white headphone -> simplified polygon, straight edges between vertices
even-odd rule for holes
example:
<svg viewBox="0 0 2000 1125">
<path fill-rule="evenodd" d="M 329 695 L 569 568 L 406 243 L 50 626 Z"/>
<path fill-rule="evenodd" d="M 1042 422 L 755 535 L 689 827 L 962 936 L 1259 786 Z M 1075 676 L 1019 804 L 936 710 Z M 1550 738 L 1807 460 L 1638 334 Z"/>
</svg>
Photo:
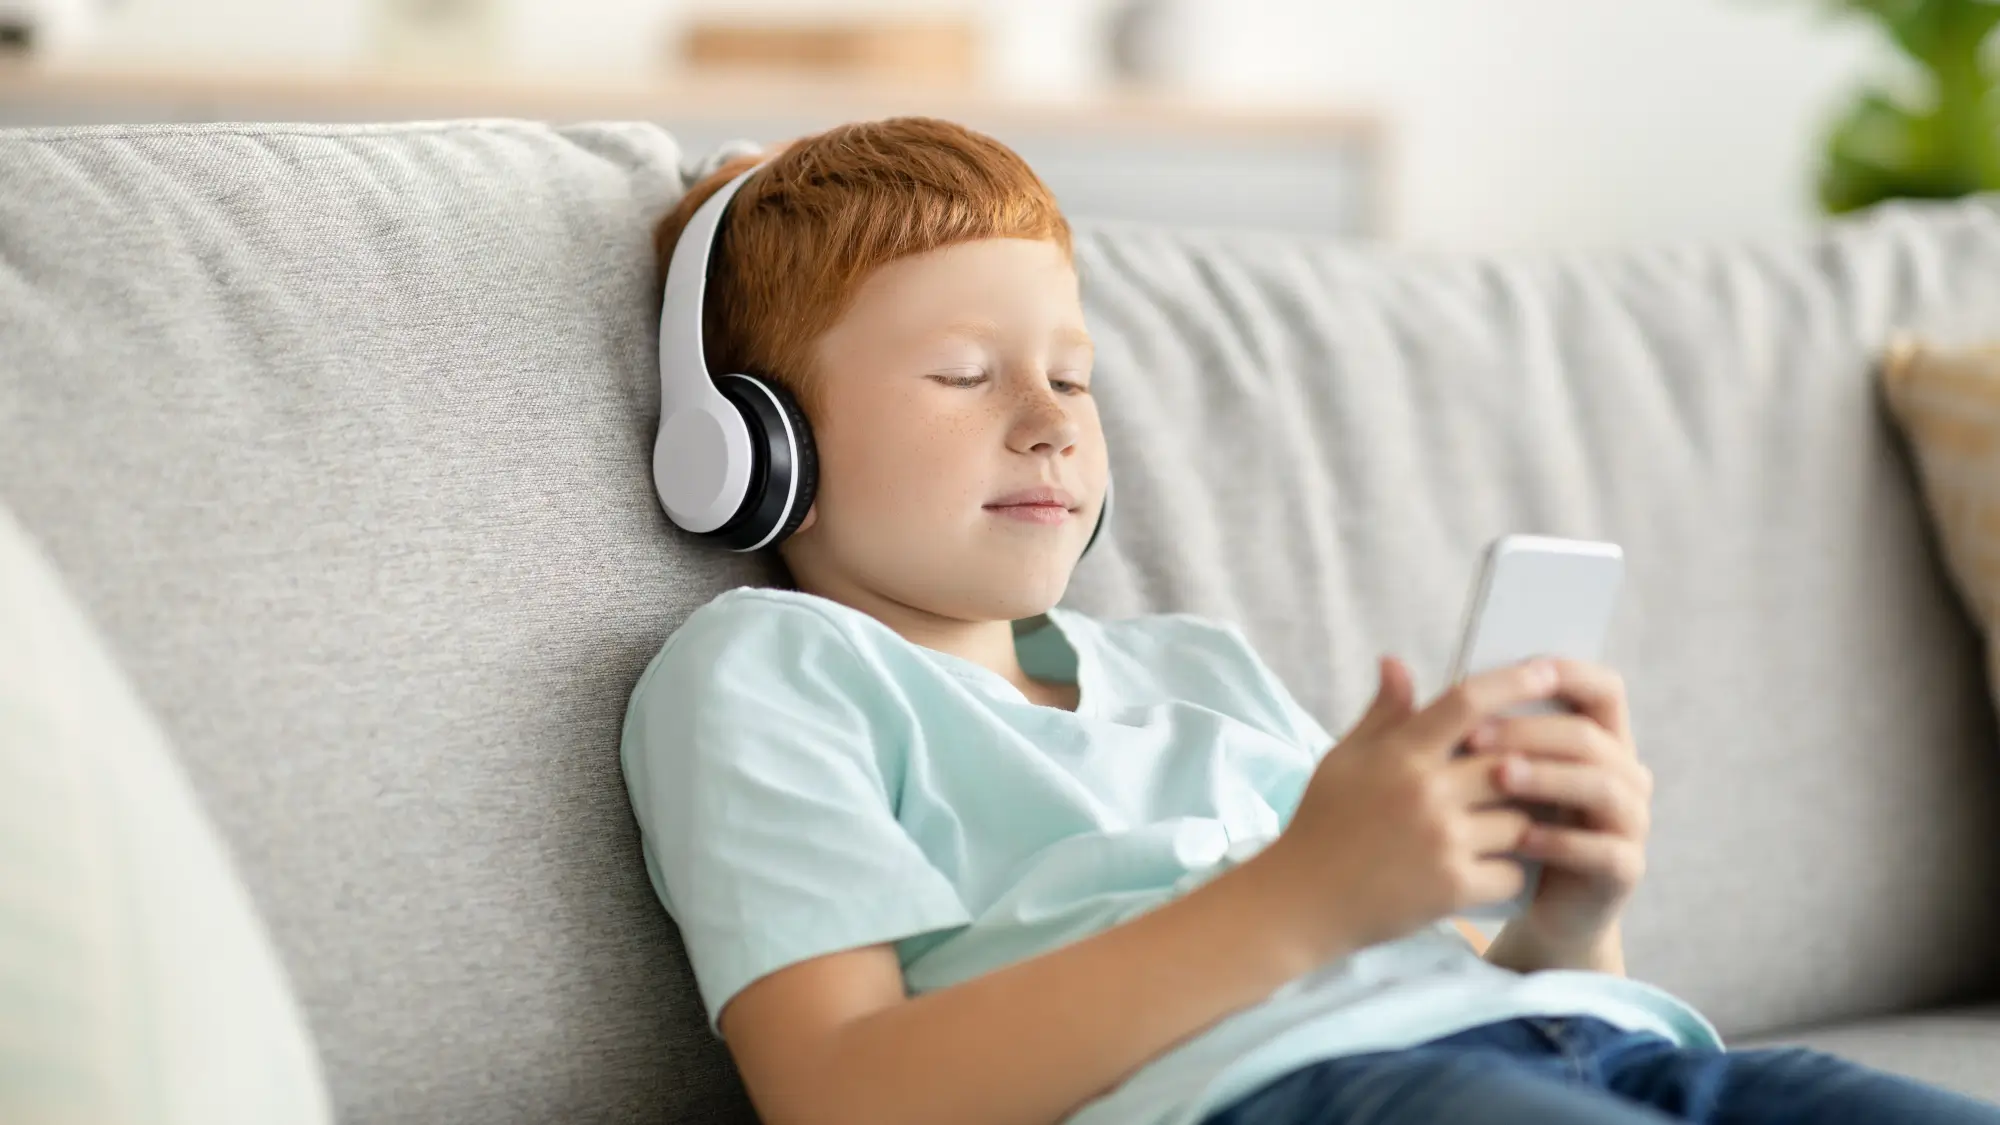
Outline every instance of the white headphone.
<svg viewBox="0 0 2000 1125">
<path fill-rule="evenodd" d="M 697 209 L 678 238 L 665 279 L 659 336 L 661 419 L 653 455 L 654 481 L 664 509 L 677 527 L 713 538 L 732 551 L 751 551 L 773 544 L 795 530 L 812 504 L 817 465 L 811 432 L 793 397 L 777 382 L 745 374 L 710 375 L 703 349 L 703 301 L 712 245 L 728 202 L 753 173 L 754 167 L 728 181 Z"/>
<path fill-rule="evenodd" d="M 705 283 L 718 231 L 729 201 L 758 168 L 754 167 L 729 180 L 696 210 L 677 239 L 665 279 L 659 334 L 661 417 L 653 453 L 653 478 L 664 509 L 674 524 L 740 553 L 774 545 L 795 531 L 812 505 L 817 481 L 817 458 L 810 427 L 792 395 L 775 380 L 738 372 L 711 377 L 703 349 Z M 1085 554 L 1100 537 L 1111 510 L 1110 481 Z"/>
</svg>

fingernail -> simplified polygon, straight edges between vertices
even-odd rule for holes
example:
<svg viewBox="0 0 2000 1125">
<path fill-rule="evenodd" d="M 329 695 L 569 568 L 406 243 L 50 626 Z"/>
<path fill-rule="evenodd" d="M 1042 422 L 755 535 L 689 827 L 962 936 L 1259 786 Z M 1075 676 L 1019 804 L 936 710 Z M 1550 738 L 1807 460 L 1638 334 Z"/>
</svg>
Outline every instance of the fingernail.
<svg viewBox="0 0 2000 1125">
<path fill-rule="evenodd" d="M 1538 660 L 1534 666 L 1534 675 L 1537 681 L 1545 686 L 1554 686 L 1558 679 L 1558 671 L 1554 663 L 1548 660 Z"/>
<path fill-rule="evenodd" d="M 1476 726 L 1467 738 L 1467 743 L 1473 750 L 1485 750 L 1496 735 L 1495 725 L 1490 719 Z"/>
<path fill-rule="evenodd" d="M 1529 772 L 1529 764 L 1523 760 L 1518 758 L 1508 759 L 1503 769 L 1503 783 L 1509 786 L 1517 786 L 1522 784 L 1527 780 Z"/>
</svg>

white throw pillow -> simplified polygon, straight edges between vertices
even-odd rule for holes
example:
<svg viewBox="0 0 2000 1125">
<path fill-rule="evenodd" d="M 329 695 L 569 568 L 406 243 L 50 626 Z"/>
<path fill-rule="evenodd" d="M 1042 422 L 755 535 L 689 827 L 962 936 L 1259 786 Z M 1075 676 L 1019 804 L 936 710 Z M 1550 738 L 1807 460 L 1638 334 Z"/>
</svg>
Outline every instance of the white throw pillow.
<svg viewBox="0 0 2000 1125">
<path fill-rule="evenodd" d="M 13 1125 L 251 1125 L 317 1125 L 331 1118 L 315 1053 L 270 941 L 160 731 L 48 564 L 5 508 L 0 505 L 0 1121 Z"/>
</svg>

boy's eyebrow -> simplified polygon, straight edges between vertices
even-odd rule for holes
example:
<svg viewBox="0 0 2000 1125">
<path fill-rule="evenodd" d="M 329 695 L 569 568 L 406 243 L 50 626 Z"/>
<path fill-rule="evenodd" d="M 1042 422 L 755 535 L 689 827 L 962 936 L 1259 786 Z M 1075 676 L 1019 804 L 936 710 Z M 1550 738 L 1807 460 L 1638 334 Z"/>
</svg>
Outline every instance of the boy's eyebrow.
<svg viewBox="0 0 2000 1125">
<path fill-rule="evenodd" d="M 965 337 L 982 341 L 990 341 L 1000 335 L 998 323 L 990 319 L 974 318 L 951 321 L 940 328 L 938 335 Z M 1055 334 L 1059 343 L 1086 348 L 1094 349 L 1094 341 L 1084 328 L 1072 325 L 1057 329 Z"/>
<path fill-rule="evenodd" d="M 970 318 L 951 321 L 941 327 L 937 334 L 941 336 L 952 336 L 965 337 L 988 342 L 999 334 L 997 322 L 989 319 Z"/>
<path fill-rule="evenodd" d="M 1058 330 L 1056 334 L 1059 341 L 1064 344 L 1094 350 L 1094 341 L 1086 329 L 1075 326 L 1067 326 Z"/>
</svg>

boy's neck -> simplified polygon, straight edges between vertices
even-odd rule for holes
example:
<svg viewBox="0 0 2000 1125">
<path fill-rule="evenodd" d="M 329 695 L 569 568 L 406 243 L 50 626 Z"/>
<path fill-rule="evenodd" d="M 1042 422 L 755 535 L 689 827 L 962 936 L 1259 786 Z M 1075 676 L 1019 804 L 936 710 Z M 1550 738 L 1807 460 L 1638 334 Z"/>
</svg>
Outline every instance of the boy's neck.
<svg viewBox="0 0 2000 1125">
<path fill-rule="evenodd" d="M 944 617 L 872 592 L 858 589 L 826 590 L 800 583 L 800 590 L 840 602 L 876 618 L 910 643 L 973 662 L 1001 676 L 1032 699 L 1042 703 L 1050 693 L 1050 687 L 1030 678 L 1021 666 L 1014 639 L 1013 623 L 1009 620 L 969 621 Z"/>
<path fill-rule="evenodd" d="M 913 644 L 959 657 L 989 669 L 1025 691 L 1031 684 L 1020 664 L 1011 621 L 968 622 L 943 619 L 924 614 L 901 621 L 884 621 L 895 631 Z"/>
</svg>

